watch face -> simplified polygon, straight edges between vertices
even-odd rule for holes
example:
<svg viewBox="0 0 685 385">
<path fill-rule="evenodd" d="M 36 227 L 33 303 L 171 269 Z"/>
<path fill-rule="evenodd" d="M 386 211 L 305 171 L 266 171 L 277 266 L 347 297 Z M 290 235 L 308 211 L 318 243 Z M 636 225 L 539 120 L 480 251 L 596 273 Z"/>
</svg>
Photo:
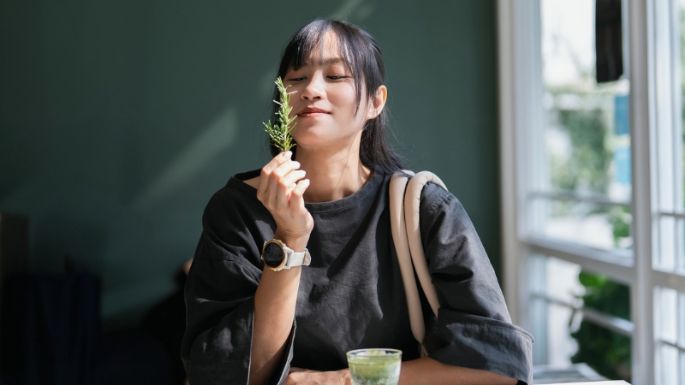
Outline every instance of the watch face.
<svg viewBox="0 0 685 385">
<path fill-rule="evenodd" d="M 275 268 L 279 266 L 285 258 L 285 254 L 283 249 L 279 245 L 275 243 L 267 243 L 263 251 L 262 257 L 266 265 L 270 267 Z"/>
</svg>

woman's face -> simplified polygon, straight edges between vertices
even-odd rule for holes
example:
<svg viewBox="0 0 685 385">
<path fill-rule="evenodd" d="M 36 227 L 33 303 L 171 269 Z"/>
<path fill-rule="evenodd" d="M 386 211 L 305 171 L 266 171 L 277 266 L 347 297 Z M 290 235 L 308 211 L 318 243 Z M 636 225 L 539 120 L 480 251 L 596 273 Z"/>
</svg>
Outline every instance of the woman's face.
<svg viewBox="0 0 685 385">
<path fill-rule="evenodd" d="M 361 90 L 362 99 L 357 111 L 356 91 L 353 76 L 339 52 L 337 39 L 333 32 L 328 31 L 301 68 L 288 70 L 285 77 L 285 83 L 291 96 L 291 105 L 296 116 L 293 136 L 299 148 L 316 148 L 345 145 L 352 142 L 362 131 L 366 121 L 378 114 L 366 95 L 365 89 Z"/>
</svg>

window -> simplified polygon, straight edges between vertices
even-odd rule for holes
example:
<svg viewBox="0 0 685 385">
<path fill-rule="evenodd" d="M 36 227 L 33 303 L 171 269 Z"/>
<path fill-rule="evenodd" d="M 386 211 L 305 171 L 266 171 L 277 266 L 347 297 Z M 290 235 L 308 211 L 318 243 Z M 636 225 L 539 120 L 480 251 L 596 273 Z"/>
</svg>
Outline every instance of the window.
<svg viewBox="0 0 685 385">
<path fill-rule="evenodd" d="M 563 367 L 577 361 L 589 364 L 598 374 L 611 379 L 626 379 L 635 384 L 685 384 L 685 147 L 685 0 L 534 0 L 522 2 L 499 0 L 499 26 L 502 187 L 513 194 L 502 194 L 504 247 L 504 288 L 513 318 L 536 335 L 534 364 Z"/>
</svg>

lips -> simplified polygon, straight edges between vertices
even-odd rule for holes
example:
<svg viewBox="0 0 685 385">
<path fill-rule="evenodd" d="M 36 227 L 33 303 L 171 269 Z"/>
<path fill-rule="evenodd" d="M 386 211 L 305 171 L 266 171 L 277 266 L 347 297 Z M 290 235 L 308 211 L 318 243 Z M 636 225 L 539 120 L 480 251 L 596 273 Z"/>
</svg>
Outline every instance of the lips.
<svg viewBox="0 0 685 385">
<path fill-rule="evenodd" d="M 315 114 L 329 114 L 331 113 L 327 111 L 319 108 L 313 107 L 307 107 L 301 111 L 296 115 L 301 116 L 307 116 Z"/>
</svg>

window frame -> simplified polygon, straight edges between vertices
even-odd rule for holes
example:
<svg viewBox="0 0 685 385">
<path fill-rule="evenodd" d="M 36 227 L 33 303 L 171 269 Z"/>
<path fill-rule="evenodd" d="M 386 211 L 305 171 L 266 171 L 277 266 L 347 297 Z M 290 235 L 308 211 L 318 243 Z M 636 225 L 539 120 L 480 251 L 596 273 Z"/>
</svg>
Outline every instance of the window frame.
<svg viewBox="0 0 685 385">
<path fill-rule="evenodd" d="M 623 0 L 628 23 L 626 68 L 630 82 L 630 115 L 632 192 L 630 205 L 633 213 L 633 259 L 618 258 L 611 252 L 600 252 L 591 248 L 528 235 L 528 226 L 534 219 L 526 208 L 526 198 L 535 185 L 535 176 L 540 174 L 535 168 L 542 164 L 531 158 L 536 151 L 530 151 L 530 133 L 543 125 L 543 115 L 539 106 L 543 93 L 542 74 L 540 0 L 520 1 L 498 0 L 498 27 L 501 181 L 502 190 L 514 193 L 501 193 L 501 205 L 504 284 L 505 295 L 514 321 L 530 329 L 534 320 L 524 309 L 531 309 L 529 279 L 535 269 L 528 256 L 535 254 L 551 255 L 576 264 L 585 269 L 627 284 L 631 291 L 631 311 L 633 335 L 631 339 L 633 384 L 654 384 L 656 360 L 653 356 L 655 346 L 653 310 L 653 289 L 661 284 L 685 291 L 685 279 L 681 276 L 657 271 L 652 269 L 652 256 L 656 255 L 657 181 L 656 164 L 657 92 L 663 90 L 664 84 L 657 84 L 655 50 L 658 44 L 655 28 L 660 11 L 657 4 L 662 0 Z M 535 348 L 543 351 L 547 342 L 538 340 Z"/>
</svg>

